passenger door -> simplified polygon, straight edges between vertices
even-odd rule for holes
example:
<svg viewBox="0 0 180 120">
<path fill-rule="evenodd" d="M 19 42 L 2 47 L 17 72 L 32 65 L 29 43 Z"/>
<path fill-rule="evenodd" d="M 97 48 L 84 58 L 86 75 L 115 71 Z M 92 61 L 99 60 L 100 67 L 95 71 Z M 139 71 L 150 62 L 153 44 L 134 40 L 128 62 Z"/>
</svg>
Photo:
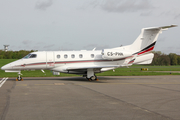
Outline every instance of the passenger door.
<svg viewBox="0 0 180 120">
<path fill-rule="evenodd" d="M 46 52 L 46 66 L 47 68 L 51 68 L 55 67 L 54 58 L 55 60 L 54 56 L 54 52 Z"/>
</svg>

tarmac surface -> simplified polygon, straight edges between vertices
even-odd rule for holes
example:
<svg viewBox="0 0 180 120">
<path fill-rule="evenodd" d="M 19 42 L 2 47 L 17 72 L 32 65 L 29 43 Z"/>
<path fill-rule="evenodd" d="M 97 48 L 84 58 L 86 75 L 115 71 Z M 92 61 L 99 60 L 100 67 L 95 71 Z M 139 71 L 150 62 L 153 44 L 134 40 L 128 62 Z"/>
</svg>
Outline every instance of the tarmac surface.
<svg viewBox="0 0 180 120">
<path fill-rule="evenodd" d="M 100 81 L 87 81 L 86 79 L 79 77 L 63 77 L 41 78 L 24 78 L 23 77 L 24 81 L 15 81 L 15 78 L 9 78 L 0 89 L 0 120 L 68 120 L 180 120 L 180 76 L 174 76 L 169 75 L 169 76 L 110 76 L 98 77 Z"/>
</svg>

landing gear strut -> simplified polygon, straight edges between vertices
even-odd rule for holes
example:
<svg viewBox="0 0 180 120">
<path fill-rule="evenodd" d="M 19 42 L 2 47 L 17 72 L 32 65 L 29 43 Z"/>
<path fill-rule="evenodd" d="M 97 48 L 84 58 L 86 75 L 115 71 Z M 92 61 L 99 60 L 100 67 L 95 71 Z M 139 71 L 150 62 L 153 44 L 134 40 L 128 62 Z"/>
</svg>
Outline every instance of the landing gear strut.
<svg viewBox="0 0 180 120">
<path fill-rule="evenodd" d="M 94 69 L 93 68 L 89 68 L 88 70 L 87 68 L 87 77 L 86 77 L 89 81 L 93 81 L 96 80 L 97 81 L 98 80 L 96 75 L 95 74 Z"/>
<path fill-rule="evenodd" d="M 17 81 L 23 81 L 22 77 L 20 76 L 22 75 L 20 71 L 18 74 L 18 76 L 16 80 Z"/>
</svg>

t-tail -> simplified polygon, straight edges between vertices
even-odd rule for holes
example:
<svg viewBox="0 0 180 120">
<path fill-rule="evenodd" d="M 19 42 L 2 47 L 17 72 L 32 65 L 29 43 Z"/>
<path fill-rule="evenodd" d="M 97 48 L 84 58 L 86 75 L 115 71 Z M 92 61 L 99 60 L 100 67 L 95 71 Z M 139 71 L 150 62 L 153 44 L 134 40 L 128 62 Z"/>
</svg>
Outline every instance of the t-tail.
<svg viewBox="0 0 180 120">
<path fill-rule="evenodd" d="M 129 66 L 133 64 L 149 64 L 152 62 L 154 55 L 151 51 L 153 50 L 156 43 L 158 37 L 160 33 L 162 33 L 163 30 L 167 30 L 167 29 L 172 27 L 176 27 L 178 25 L 172 25 L 168 26 L 158 27 L 144 28 L 142 29 L 140 34 L 136 40 L 130 45 L 118 47 L 110 49 L 103 49 L 102 52 L 102 58 L 111 60 L 116 61 L 120 60 L 121 61 L 124 63 L 120 66 Z"/>
<path fill-rule="evenodd" d="M 155 27 L 148 28 L 144 28 L 141 30 L 141 34 L 138 37 L 129 47 L 130 50 L 134 51 L 132 55 L 133 55 L 133 59 L 130 59 L 128 65 L 137 64 L 151 64 L 152 60 L 153 60 L 154 54 L 151 52 L 154 48 L 157 40 L 160 33 L 162 33 L 163 30 L 167 30 L 167 29 L 172 27 L 176 27 L 178 25 L 169 25 L 171 26 Z"/>
<path fill-rule="evenodd" d="M 102 50 L 102 56 L 104 59 L 115 60 L 124 60 L 122 65 L 120 66 L 129 66 L 133 64 L 149 64 L 152 62 L 154 55 L 151 51 L 153 50 L 156 43 L 158 37 L 160 33 L 162 33 L 163 30 L 167 30 L 167 29 L 172 27 L 176 27 L 178 25 L 172 25 L 168 26 L 156 27 L 144 28 L 142 29 L 140 34 L 138 37 L 131 45 L 123 46 L 111 49 L 106 49 Z"/>
<path fill-rule="evenodd" d="M 171 26 L 155 27 L 148 28 L 144 28 L 141 30 L 141 34 L 138 37 L 133 43 L 133 44 L 130 45 L 130 49 L 135 51 L 137 52 L 133 53 L 133 55 L 137 54 L 138 55 L 146 54 L 153 50 L 156 43 L 158 37 L 160 33 L 162 33 L 163 30 L 167 30 L 167 29 L 172 27 L 176 27 L 178 25 L 169 25 Z"/>
</svg>

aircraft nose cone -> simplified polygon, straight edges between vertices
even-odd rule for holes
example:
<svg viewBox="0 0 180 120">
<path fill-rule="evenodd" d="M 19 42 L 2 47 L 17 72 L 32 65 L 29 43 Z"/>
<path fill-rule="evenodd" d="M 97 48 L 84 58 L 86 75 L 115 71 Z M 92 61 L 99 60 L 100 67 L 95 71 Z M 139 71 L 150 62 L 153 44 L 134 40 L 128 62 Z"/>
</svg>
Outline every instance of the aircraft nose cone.
<svg viewBox="0 0 180 120">
<path fill-rule="evenodd" d="M 5 70 L 5 66 L 4 66 L 0 68 L 2 69 L 0 70 Z"/>
<path fill-rule="evenodd" d="M 5 70 L 10 69 L 12 68 L 10 64 L 8 64 L 3 66 L 2 65 L 1 70 Z"/>
</svg>

